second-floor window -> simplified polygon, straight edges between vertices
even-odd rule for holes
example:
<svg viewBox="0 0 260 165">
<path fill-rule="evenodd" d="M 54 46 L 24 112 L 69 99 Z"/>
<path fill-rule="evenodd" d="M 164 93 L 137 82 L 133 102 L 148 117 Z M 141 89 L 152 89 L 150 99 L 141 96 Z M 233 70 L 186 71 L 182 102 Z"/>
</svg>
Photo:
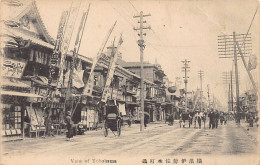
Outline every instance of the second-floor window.
<svg viewBox="0 0 260 165">
<path fill-rule="evenodd" d="M 96 74 L 94 77 L 94 85 L 98 85 L 98 76 Z"/>
</svg>

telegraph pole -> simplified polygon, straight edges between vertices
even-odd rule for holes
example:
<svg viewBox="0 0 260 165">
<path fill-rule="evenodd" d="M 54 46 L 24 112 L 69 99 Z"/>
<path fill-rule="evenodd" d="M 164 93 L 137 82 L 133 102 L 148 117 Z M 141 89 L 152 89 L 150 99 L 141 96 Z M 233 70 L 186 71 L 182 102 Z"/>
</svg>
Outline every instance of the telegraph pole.
<svg viewBox="0 0 260 165">
<path fill-rule="evenodd" d="M 200 107 L 200 111 L 202 111 L 202 92 L 203 94 L 202 88 L 202 84 L 203 72 L 201 69 L 198 73 L 200 78 L 200 87 L 201 85 L 200 90 L 200 100 L 201 106 Z"/>
<path fill-rule="evenodd" d="M 231 78 L 230 76 L 231 82 L 230 84 L 231 88 L 230 86 L 231 90 L 230 88 L 231 92 L 230 90 L 231 94 L 231 111 L 233 111 L 233 103 L 234 105 L 233 100 L 233 80 L 232 76 L 233 78 L 232 74 L 233 74 L 231 70 L 230 72 L 230 74 Z"/>
<path fill-rule="evenodd" d="M 185 70 L 181 70 L 184 71 L 185 75 L 186 76 L 182 78 L 184 78 L 185 88 L 185 111 L 187 111 L 187 86 L 188 80 L 186 79 L 190 77 L 187 77 L 187 72 L 191 70 L 187 70 L 191 67 L 188 66 L 188 63 L 191 61 L 188 61 L 185 59 L 186 60 L 181 62 L 184 64 L 184 67 L 181 68 Z"/>
<path fill-rule="evenodd" d="M 239 88 L 238 75 L 238 71 L 237 60 L 237 56 L 236 49 L 237 51 L 236 39 L 236 35 L 234 31 L 233 33 L 234 49 L 234 56 L 235 70 L 236 86 L 236 99 L 237 105 L 236 103 L 237 107 L 236 112 L 237 114 L 240 110 L 239 97 Z"/>
<path fill-rule="evenodd" d="M 141 75 L 141 89 L 140 93 L 141 109 L 141 116 L 140 131 L 143 131 L 144 129 L 144 84 L 143 67 L 143 53 L 145 46 L 144 42 L 143 35 L 146 35 L 146 33 L 143 33 L 143 30 L 146 29 L 151 29 L 151 27 L 143 27 L 143 24 L 147 22 L 143 20 L 143 17 L 151 16 L 150 14 L 146 15 L 143 14 L 143 10 L 142 12 L 141 10 L 140 15 L 134 16 L 134 18 L 138 18 L 141 19 L 137 22 L 141 24 L 140 25 L 139 28 L 134 28 L 134 30 L 138 30 L 139 32 L 140 39 L 138 41 L 138 45 L 140 48 L 140 54 L 141 70 L 140 77 Z"/>
<path fill-rule="evenodd" d="M 230 107 L 230 110 L 234 111 L 233 110 L 233 85 L 235 84 L 235 80 L 232 70 L 229 72 L 223 72 L 222 79 L 223 77 L 223 83 L 226 85 L 228 85 L 228 103 Z M 238 73 L 238 81 L 240 80 L 239 77 L 240 77 Z"/>
</svg>

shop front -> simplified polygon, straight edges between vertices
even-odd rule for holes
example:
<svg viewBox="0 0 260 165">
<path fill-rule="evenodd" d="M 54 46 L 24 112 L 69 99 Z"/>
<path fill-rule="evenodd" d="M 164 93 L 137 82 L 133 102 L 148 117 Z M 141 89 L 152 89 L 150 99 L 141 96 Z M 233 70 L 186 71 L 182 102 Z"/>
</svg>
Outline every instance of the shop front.
<svg viewBox="0 0 260 165">
<path fill-rule="evenodd" d="M 36 98 L 42 98 L 42 96 L 36 94 L 30 93 L 30 91 L 31 87 L 18 79 L 11 78 L 3 78 L 2 81 L 1 101 L 2 107 L 2 135 L 7 136 L 23 136 L 24 138 L 25 133 L 24 129 L 25 131 L 26 124 L 25 126 L 24 122 L 30 122 L 27 111 L 28 107 L 32 107 L 33 101 L 38 99 Z M 39 117 L 36 121 L 41 120 Z"/>
</svg>

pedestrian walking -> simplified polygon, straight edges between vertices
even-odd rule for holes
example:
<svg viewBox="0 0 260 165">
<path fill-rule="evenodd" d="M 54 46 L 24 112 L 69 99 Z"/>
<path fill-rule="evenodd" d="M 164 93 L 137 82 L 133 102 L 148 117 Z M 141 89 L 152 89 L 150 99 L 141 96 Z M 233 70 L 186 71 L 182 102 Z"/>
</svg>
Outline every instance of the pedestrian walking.
<svg viewBox="0 0 260 165">
<path fill-rule="evenodd" d="M 203 112 L 198 112 L 197 118 L 199 127 L 200 130 L 201 128 L 201 123 L 203 116 Z"/>
<path fill-rule="evenodd" d="M 170 114 L 169 117 L 169 121 L 170 123 L 168 124 L 172 126 L 173 125 L 173 121 L 174 119 L 173 114 Z"/>
<path fill-rule="evenodd" d="M 209 129 L 214 129 L 215 125 L 214 119 L 215 121 L 215 116 L 213 111 L 212 109 L 208 115 L 209 119 Z"/>
<path fill-rule="evenodd" d="M 194 128 L 196 128 L 196 124 L 198 119 L 198 115 L 199 111 L 197 110 L 196 110 L 194 118 Z"/>
<path fill-rule="evenodd" d="M 256 114 L 255 121 L 257 127 L 258 127 L 258 123 L 259 119 L 258 114 Z"/>
<path fill-rule="evenodd" d="M 131 127 L 132 121 L 132 116 L 129 112 L 129 115 L 128 126 Z"/>
<path fill-rule="evenodd" d="M 147 114 L 144 114 L 144 125 L 146 129 L 148 123 L 149 117 Z"/>
<path fill-rule="evenodd" d="M 218 124 L 220 116 L 219 112 L 218 111 L 217 109 L 215 112 L 215 128 L 218 128 Z"/>
<path fill-rule="evenodd" d="M 224 112 L 221 112 L 220 117 L 220 121 L 221 125 L 223 125 L 224 119 Z"/>
<path fill-rule="evenodd" d="M 66 136 L 68 141 L 72 141 L 73 135 L 74 135 L 73 128 L 74 123 L 73 122 L 71 118 L 71 112 L 69 111 L 67 111 L 67 114 L 65 120 L 65 124 L 66 122 L 68 132 Z"/>
<path fill-rule="evenodd" d="M 206 112 L 204 110 L 202 119 L 203 121 L 204 127 L 205 129 L 206 117 Z"/>
<path fill-rule="evenodd" d="M 48 110 L 50 109 L 44 108 L 45 112 L 44 120 L 44 124 L 46 129 L 46 136 L 53 136 L 54 138 L 54 128 L 51 120 L 52 115 L 51 111 Z"/>
</svg>

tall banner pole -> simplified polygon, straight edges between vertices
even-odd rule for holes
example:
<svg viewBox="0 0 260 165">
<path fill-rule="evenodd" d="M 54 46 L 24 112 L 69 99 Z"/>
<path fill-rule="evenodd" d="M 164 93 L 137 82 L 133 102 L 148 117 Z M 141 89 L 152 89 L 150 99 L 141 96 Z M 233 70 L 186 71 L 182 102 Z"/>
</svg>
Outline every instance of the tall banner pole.
<svg viewBox="0 0 260 165">
<path fill-rule="evenodd" d="M 106 37 L 104 42 L 102 43 L 101 47 L 98 52 L 95 58 L 93 58 L 92 66 L 91 69 L 88 80 L 84 88 L 83 93 L 82 95 L 87 96 L 92 96 L 93 87 L 94 77 L 94 73 L 93 75 L 95 67 L 102 53 L 109 38 L 117 22 L 116 20 L 115 22 L 109 31 Z"/>
</svg>

